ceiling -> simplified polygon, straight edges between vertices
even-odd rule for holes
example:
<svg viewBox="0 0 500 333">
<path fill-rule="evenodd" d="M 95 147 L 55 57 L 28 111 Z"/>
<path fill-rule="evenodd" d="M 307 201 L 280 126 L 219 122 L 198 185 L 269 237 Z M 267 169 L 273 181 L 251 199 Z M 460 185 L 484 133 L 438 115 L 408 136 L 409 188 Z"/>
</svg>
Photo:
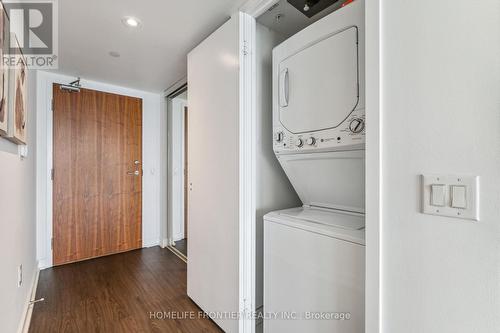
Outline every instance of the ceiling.
<svg viewBox="0 0 500 333">
<path fill-rule="evenodd" d="M 226 21 L 246 0 L 84 0 L 65 0 L 59 2 L 59 68 L 57 72 L 84 78 L 152 92 L 161 92 L 186 75 L 187 53 Z M 132 29 L 124 26 L 121 19 L 126 16 L 138 17 L 142 24 L 138 29 Z M 120 57 L 116 58 L 109 55 L 111 51 L 120 53 Z"/>
</svg>

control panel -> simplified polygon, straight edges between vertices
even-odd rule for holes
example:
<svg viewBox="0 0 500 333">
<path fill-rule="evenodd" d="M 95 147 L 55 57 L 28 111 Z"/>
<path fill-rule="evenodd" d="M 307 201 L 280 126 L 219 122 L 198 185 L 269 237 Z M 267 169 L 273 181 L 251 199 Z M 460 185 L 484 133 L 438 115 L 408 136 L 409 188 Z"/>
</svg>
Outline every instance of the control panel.
<svg viewBox="0 0 500 333">
<path fill-rule="evenodd" d="M 366 122 L 364 109 L 353 111 L 340 125 L 335 128 L 328 129 L 305 133 L 294 134 L 290 132 L 280 124 L 274 128 L 273 142 L 273 148 L 276 153 L 288 153 L 300 151 L 309 152 L 313 151 L 334 150 L 341 150 L 345 149 L 349 146 L 362 146 L 365 142 Z"/>
</svg>

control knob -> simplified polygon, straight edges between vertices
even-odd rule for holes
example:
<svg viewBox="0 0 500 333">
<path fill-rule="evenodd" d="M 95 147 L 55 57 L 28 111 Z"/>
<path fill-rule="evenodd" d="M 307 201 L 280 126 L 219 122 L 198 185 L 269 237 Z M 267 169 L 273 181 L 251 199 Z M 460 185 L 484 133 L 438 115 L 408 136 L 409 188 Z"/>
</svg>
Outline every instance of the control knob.
<svg viewBox="0 0 500 333">
<path fill-rule="evenodd" d="M 284 136 L 283 132 L 276 132 L 275 135 L 275 140 L 276 142 L 280 142 L 283 141 Z"/>
<path fill-rule="evenodd" d="M 356 118 L 351 121 L 349 125 L 349 130 L 353 133 L 361 133 L 365 128 L 365 123 L 364 119 Z"/>
<path fill-rule="evenodd" d="M 307 144 L 312 146 L 313 145 L 316 143 L 316 139 L 313 137 L 309 137 L 306 142 L 307 142 Z"/>
<path fill-rule="evenodd" d="M 303 145 L 303 140 L 300 138 L 298 138 L 295 143 L 296 147 L 302 147 Z"/>
</svg>

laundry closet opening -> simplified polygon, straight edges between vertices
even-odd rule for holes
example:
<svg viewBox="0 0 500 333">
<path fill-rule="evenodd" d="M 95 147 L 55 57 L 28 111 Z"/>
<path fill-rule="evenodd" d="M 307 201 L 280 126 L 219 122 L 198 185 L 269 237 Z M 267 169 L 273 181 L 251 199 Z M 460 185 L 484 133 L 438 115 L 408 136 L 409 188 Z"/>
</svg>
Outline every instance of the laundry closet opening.
<svg viewBox="0 0 500 333">
<path fill-rule="evenodd" d="M 255 303 L 257 311 L 264 311 L 263 317 L 270 313 L 328 313 L 349 314 L 349 320 L 325 320 L 317 322 L 301 318 L 297 320 L 265 320 L 257 325 L 257 331 L 272 332 L 363 332 L 365 323 L 365 133 L 364 37 L 364 1 L 303 1 L 281 0 L 273 3 L 263 14 L 256 18 L 256 95 L 259 145 L 270 154 L 291 184 L 295 193 L 281 192 L 275 195 L 291 197 L 296 194 L 301 200 L 287 209 L 266 210 L 262 215 L 257 214 L 256 233 L 256 274 Z M 257 198 L 266 196 L 266 188 L 257 186 Z M 261 169 L 257 153 L 257 170 Z M 263 180 L 257 175 L 258 185 Z"/>
<path fill-rule="evenodd" d="M 167 126 L 168 168 L 167 193 L 168 199 L 167 211 L 168 213 L 167 224 L 169 239 L 168 247 L 186 262 L 188 254 L 187 250 L 188 214 L 188 191 L 189 187 L 188 178 L 187 146 L 188 142 L 188 116 L 187 87 L 185 84 L 167 97 Z"/>
</svg>

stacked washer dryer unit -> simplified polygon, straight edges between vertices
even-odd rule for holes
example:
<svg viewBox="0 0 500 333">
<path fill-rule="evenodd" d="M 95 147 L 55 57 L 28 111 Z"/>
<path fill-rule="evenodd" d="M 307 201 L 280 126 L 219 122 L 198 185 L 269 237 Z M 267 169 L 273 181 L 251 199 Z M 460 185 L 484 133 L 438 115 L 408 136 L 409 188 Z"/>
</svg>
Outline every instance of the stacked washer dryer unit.
<svg viewBox="0 0 500 333">
<path fill-rule="evenodd" d="M 264 333 L 309 332 L 364 333 L 365 213 L 365 153 L 364 32 L 364 1 L 357 0 L 304 29 L 273 49 L 273 110 L 274 152 L 302 201 L 302 207 L 268 213 L 264 218 L 264 313 L 278 316 L 264 321 Z"/>
</svg>

